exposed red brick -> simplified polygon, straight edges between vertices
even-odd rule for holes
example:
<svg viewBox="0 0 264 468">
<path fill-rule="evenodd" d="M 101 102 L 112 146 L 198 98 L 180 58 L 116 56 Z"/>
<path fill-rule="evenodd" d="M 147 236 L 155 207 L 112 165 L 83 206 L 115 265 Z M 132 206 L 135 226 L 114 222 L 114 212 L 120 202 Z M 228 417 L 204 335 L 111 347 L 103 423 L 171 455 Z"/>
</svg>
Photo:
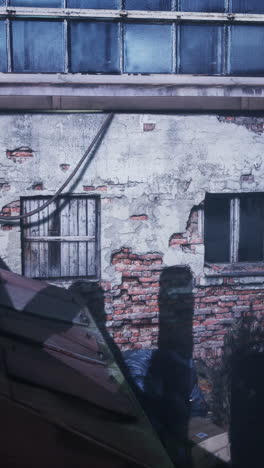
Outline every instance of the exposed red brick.
<svg viewBox="0 0 264 468">
<path fill-rule="evenodd" d="M 43 190 L 43 183 L 41 182 L 39 182 L 32 185 L 32 187 L 33 190 L 39 190 L 39 191 Z"/>
<path fill-rule="evenodd" d="M 116 338 L 115 341 L 117 344 L 121 344 L 126 343 L 128 342 L 128 338 Z"/>
<path fill-rule="evenodd" d="M 121 283 L 113 288 L 111 295 L 112 300 L 111 329 L 113 336 L 125 341 L 118 343 L 122 349 L 127 349 L 128 344 L 133 349 L 157 346 L 159 317 L 159 297 L 160 285 L 159 280 L 162 269 L 162 257 L 160 253 L 135 254 L 128 248 L 123 248 L 119 251 L 114 253 L 112 257 L 112 263 L 117 271 L 121 272 L 122 276 Z M 264 290 L 260 288 L 252 290 L 243 285 L 239 288 L 238 283 L 234 284 L 234 278 L 226 278 L 225 285 L 205 287 L 201 286 L 196 288 L 193 295 L 194 313 L 193 327 L 194 339 L 194 356 L 207 360 L 213 359 L 220 356 L 224 343 L 224 337 L 233 320 L 239 318 L 242 314 L 254 311 L 255 315 L 264 316 Z M 176 234 L 176 240 L 182 240 L 182 234 Z M 176 304 L 174 309 L 181 308 L 181 304 Z M 192 222 L 193 232 L 195 232 L 194 222 Z M 191 232 L 190 223 L 188 232 Z M 119 330 L 119 335 L 114 334 Z M 124 340 L 129 338 L 129 343 Z"/>
<path fill-rule="evenodd" d="M 106 187 L 108 186 L 98 186 L 97 185 L 96 190 L 102 192 L 106 192 L 108 188 Z"/>
<path fill-rule="evenodd" d="M 208 296 L 210 297 L 206 297 L 202 300 L 206 303 L 211 303 L 209 302 L 215 303 L 213 302 L 218 302 L 218 297 L 216 296 Z"/>
<path fill-rule="evenodd" d="M 26 146 L 22 146 L 13 150 L 9 150 L 9 149 L 6 150 L 6 154 L 7 158 L 15 160 L 18 158 L 18 159 L 22 158 L 23 159 L 30 158 L 34 156 L 33 154 L 33 150 L 30 148 Z"/>
<path fill-rule="evenodd" d="M 143 126 L 143 131 L 145 132 L 152 131 L 154 130 L 156 125 L 154 124 L 156 123 L 144 123 Z"/>
<path fill-rule="evenodd" d="M 154 279 L 151 275 L 150 277 L 145 277 L 139 278 L 139 281 L 142 283 L 148 282 L 151 283 L 151 282 L 155 283 L 155 277 Z"/>
<path fill-rule="evenodd" d="M 197 236 L 192 236 L 190 239 L 190 244 L 192 245 L 196 245 L 203 244 L 203 239 L 201 237 Z"/>
<path fill-rule="evenodd" d="M 112 297 L 114 314 L 113 315 L 113 324 L 117 323 L 122 331 L 122 337 L 126 332 L 127 326 L 137 326 L 137 334 L 133 333 L 131 345 L 134 347 L 140 343 L 144 343 L 145 348 L 157 344 L 158 329 L 157 328 L 159 307 L 158 300 L 160 269 L 153 271 L 153 267 L 162 264 L 162 254 L 155 252 L 140 254 L 131 253 L 131 249 L 123 247 L 120 251 L 115 252 L 112 257 L 111 263 L 115 266 L 116 270 L 122 272 L 122 283 L 117 288 L 121 293 L 118 298 Z M 152 329 L 148 331 L 144 330 L 145 325 L 151 325 Z M 119 343 L 123 350 L 126 345 L 125 343 Z M 146 340 L 146 332 L 148 336 Z"/>
<path fill-rule="evenodd" d="M 132 337 L 128 340 L 132 343 L 137 343 L 138 342 L 138 338 L 136 335 L 135 337 Z"/>
<path fill-rule="evenodd" d="M 252 307 L 253 310 L 255 311 L 264 310 L 264 303 L 260 304 L 254 304 Z"/>
<path fill-rule="evenodd" d="M 255 179 L 254 180 L 254 175 L 250 174 L 245 174 L 240 176 L 242 177 L 240 178 L 241 182 L 254 183 Z"/>
<path fill-rule="evenodd" d="M 129 217 L 131 218 L 128 219 L 135 221 L 144 221 L 148 220 L 148 216 L 145 214 L 141 214 L 137 215 L 133 215 Z"/>
<path fill-rule="evenodd" d="M 104 291 L 108 291 L 111 290 L 112 284 L 111 286 L 111 282 L 108 282 L 102 281 L 101 280 L 100 285 Z"/>
<path fill-rule="evenodd" d="M 157 252 L 158 253 L 149 253 L 141 255 L 141 259 L 142 258 L 146 260 L 158 260 L 156 259 L 160 260 L 161 258 L 161 254 Z"/>
<path fill-rule="evenodd" d="M 218 323 L 218 321 L 215 317 L 215 319 L 208 319 L 203 322 L 203 325 L 207 326 L 208 325 L 214 325 Z"/>
<path fill-rule="evenodd" d="M 9 183 L 5 182 L 1 183 L 0 184 L 0 191 L 9 191 L 11 187 Z"/>
<path fill-rule="evenodd" d="M 62 163 L 64 164 L 60 164 L 60 167 L 63 172 L 65 172 L 69 170 L 70 168 L 70 164 L 68 164 Z"/>
<path fill-rule="evenodd" d="M 1 229 L 5 231 L 9 231 L 13 229 L 13 226 L 10 224 L 3 224 L 5 225 L 1 225 Z"/>
<path fill-rule="evenodd" d="M 19 215 L 20 211 L 20 207 L 12 207 L 11 210 L 11 214 L 15 214 L 18 213 Z"/>
<path fill-rule="evenodd" d="M 84 185 L 83 188 L 84 191 L 95 191 L 95 187 L 93 186 Z"/>
<path fill-rule="evenodd" d="M 20 203 L 19 199 L 8 204 L 3 207 L 1 212 L 0 214 L 3 216 L 8 216 L 15 215 L 20 213 Z"/>
<path fill-rule="evenodd" d="M 118 308 L 120 309 L 115 309 L 114 312 L 115 315 L 119 315 L 123 314 L 124 310 L 125 309 L 122 309 Z"/>
<path fill-rule="evenodd" d="M 236 302 L 223 302 L 225 303 L 219 302 L 218 305 L 219 307 L 223 307 L 223 308 L 235 306 Z"/>
<path fill-rule="evenodd" d="M 188 241 L 186 235 L 187 234 L 180 233 L 176 233 L 171 236 L 169 240 L 169 246 L 175 246 L 184 245 L 188 243 Z"/>
</svg>

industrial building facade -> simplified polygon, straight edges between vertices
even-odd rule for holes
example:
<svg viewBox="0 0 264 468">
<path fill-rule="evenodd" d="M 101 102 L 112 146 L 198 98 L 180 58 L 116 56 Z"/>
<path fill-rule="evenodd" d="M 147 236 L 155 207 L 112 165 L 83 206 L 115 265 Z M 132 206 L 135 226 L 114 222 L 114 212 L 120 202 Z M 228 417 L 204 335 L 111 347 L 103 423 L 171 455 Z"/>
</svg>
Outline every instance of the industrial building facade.
<svg viewBox="0 0 264 468">
<path fill-rule="evenodd" d="M 172 1 L 50 1 L 2 0 L 0 10 L 1 51 L 0 108 L 1 177 L 0 181 L 1 215 L 8 216 L 32 211 L 53 196 L 74 168 L 106 117 L 106 111 L 114 111 L 114 117 L 91 162 L 82 168 L 65 192 L 52 205 L 26 221 L 18 222 L 2 221 L 0 232 L 0 256 L 12 271 L 68 287 L 74 282 L 85 283 L 102 291 L 106 326 L 121 349 L 155 348 L 160 343 L 163 313 L 171 327 L 171 334 L 180 341 L 183 334 L 190 336 L 194 357 L 211 364 L 221 356 L 225 335 L 241 316 L 248 313 L 261 320 L 264 310 L 263 211 L 264 207 L 263 146 L 264 119 L 262 115 L 264 86 L 263 37 L 264 8 L 258 2 L 217 0 L 213 2 L 192 0 Z"/>
</svg>

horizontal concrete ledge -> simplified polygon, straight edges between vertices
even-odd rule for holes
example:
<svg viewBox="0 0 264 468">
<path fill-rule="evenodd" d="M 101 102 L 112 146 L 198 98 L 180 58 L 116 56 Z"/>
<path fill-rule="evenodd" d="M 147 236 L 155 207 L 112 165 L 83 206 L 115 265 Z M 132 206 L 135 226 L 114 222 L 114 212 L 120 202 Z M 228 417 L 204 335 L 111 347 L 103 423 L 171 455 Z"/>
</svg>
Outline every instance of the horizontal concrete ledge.
<svg viewBox="0 0 264 468">
<path fill-rule="evenodd" d="M 56 110 L 127 110 L 185 110 L 192 111 L 221 110 L 250 111 L 256 110 L 260 111 L 264 110 L 264 77 L 216 77 L 167 75 L 131 76 L 127 75 L 117 76 L 110 75 L 32 74 L 2 74 L 0 76 L 0 109 L 15 110 L 23 109 Z"/>
<path fill-rule="evenodd" d="M 1 95 L 0 98 L 0 111 L 20 110 L 67 111 L 103 110 L 126 111 L 133 110 L 147 111 L 149 110 L 156 111 L 220 111 L 264 111 L 264 98 L 241 98 L 205 97 L 185 97 L 181 96 L 177 97 L 135 97 L 127 96 L 123 97 L 109 96 L 80 97 L 68 96 L 45 96 L 41 95 L 27 96 L 16 95 L 6 96 Z"/>
<path fill-rule="evenodd" d="M 19 74 L 15 73 L 0 73 L 0 85 L 5 84 L 12 85 L 57 85 L 61 84 L 68 85 L 105 85 L 109 86 L 114 85 L 125 85 L 164 86 L 168 85 L 179 86 L 196 86 L 231 87 L 235 86 L 246 87 L 264 87 L 264 77 L 248 77 L 226 76 L 212 76 L 190 75 L 157 74 L 149 75 L 133 75 L 125 74 L 119 75 L 73 74 L 66 74 L 60 73 L 54 74 L 36 73 L 32 74 L 28 73 Z"/>
</svg>

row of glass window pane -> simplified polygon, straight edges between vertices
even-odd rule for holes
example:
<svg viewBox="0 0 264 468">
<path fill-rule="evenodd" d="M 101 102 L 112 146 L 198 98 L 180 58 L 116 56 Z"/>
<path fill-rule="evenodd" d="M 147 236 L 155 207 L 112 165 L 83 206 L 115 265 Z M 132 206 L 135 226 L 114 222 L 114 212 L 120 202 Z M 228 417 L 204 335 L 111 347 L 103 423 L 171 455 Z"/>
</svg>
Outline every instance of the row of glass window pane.
<svg viewBox="0 0 264 468">
<path fill-rule="evenodd" d="M 173 10 L 204 12 L 221 12 L 228 11 L 244 13 L 264 13 L 264 2 L 260 0 L 229 0 L 228 2 L 225 0 L 66 0 L 66 4 L 63 0 L 0 0 L 0 5 L 2 6 L 6 5 L 24 7 L 46 7 L 61 8 L 65 6 L 69 8 L 74 8 L 119 9 L 123 7 L 128 10 L 172 11 Z"/>
<path fill-rule="evenodd" d="M 52 73 L 56 72 L 89 73 L 168 73 L 205 74 L 264 75 L 264 27 L 260 25 L 230 25 L 206 23 L 184 23 L 180 25 L 155 23 L 127 23 L 121 26 L 119 22 L 101 21 L 68 21 L 67 52 L 65 37 L 66 32 L 64 20 L 14 20 L 10 22 L 0 20 L 0 72 L 41 72 Z M 7 47 L 11 47 L 11 64 L 8 69 Z M 65 64 L 69 60 L 69 70 L 65 70 Z M 11 35 L 6 33 L 9 24 Z M 7 41 L 7 37 L 11 37 L 10 45 Z"/>
</svg>

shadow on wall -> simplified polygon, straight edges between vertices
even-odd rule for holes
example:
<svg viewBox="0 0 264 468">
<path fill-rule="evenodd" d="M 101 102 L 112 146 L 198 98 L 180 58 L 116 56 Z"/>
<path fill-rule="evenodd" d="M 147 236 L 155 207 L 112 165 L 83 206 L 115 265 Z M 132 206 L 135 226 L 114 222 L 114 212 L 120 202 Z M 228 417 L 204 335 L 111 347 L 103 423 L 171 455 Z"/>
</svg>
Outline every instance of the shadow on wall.
<svg viewBox="0 0 264 468">
<path fill-rule="evenodd" d="M 122 353 L 109 334 L 105 325 L 107 316 L 104 307 L 104 292 L 98 283 L 76 282 L 69 288 L 79 304 L 88 306 L 90 311 L 114 356 L 163 443 L 177 468 L 205 468 L 203 464 L 206 457 L 208 468 L 222 468 L 227 465 L 212 454 L 207 454 L 201 447 L 200 452 L 201 462 L 192 459 L 192 452 L 193 444 L 188 438 L 188 427 L 191 414 L 190 401 L 190 392 L 196 382 L 196 375 L 193 368 L 192 353 L 193 348 L 192 325 L 194 305 L 193 294 L 193 278 L 190 268 L 186 266 L 176 266 L 163 269 L 160 279 L 159 301 L 160 315 L 160 323 L 158 345 L 158 349 L 147 349 L 129 350 Z"/>
<path fill-rule="evenodd" d="M 2 258 L 0 256 L 0 268 L 4 270 L 10 271 L 9 267 L 8 267 Z"/>
<path fill-rule="evenodd" d="M 107 316 L 105 312 L 104 299 L 104 292 L 100 285 L 95 282 L 91 282 L 77 281 L 70 286 L 69 290 L 73 295 L 77 303 L 82 306 L 87 306 L 101 333 L 105 341 L 111 350 L 114 356 L 122 370 L 126 375 L 127 373 L 126 366 L 124 366 L 122 354 L 118 347 L 109 333 L 106 327 Z"/>
<path fill-rule="evenodd" d="M 73 284 L 70 289 L 81 305 L 87 305 L 106 341 L 110 347 L 118 363 L 138 397 L 149 418 L 174 461 L 176 466 L 184 466 L 191 468 L 191 445 L 187 443 L 188 437 L 188 424 L 190 416 L 190 393 L 193 386 L 192 359 L 193 342 L 192 337 L 192 325 L 194 304 L 193 297 L 193 278 L 189 267 L 181 266 L 164 268 L 160 278 L 159 304 L 160 312 L 160 323 L 158 343 L 158 350 L 142 349 L 121 353 L 105 327 L 106 319 L 104 308 L 104 294 L 102 288 L 96 283 L 90 283 L 78 282 Z"/>
<path fill-rule="evenodd" d="M 263 457 L 264 435 L 263 427 L 264 415 L 264 352 L 259 353 L 253 350 L 242 356 L 236 356 L 233 363 L 231 383 L 231 417 L 230 428 L 231 450 L 232 461 L 234 468 L 263 468 Z"/>
<path fill-rule="evenodd" d="M 175 463 L 179 466 L 191 467 L 191 459 L 190 448 L 187 443 L 188 437 L 188 424 L 190 416 L 190 395 L 193 384 L 192 361 L 193 340 L 192 335 L 192 325 L 194 305 L 193 294 L 193 280 L 190 268 L 186 266 L 176 266 L 163 269 L 160 279 L 159 304 L 159 326 L 158 349 L 153 352 L 148 372 L 145 379 L 145 390 L 147 395 L 151 396 L 152 401 L 148 402 L 148 414 Z"/>
<path fill-rule="evenodd" d="M 159 320 L 159 326 L 158 349 L 141 349 L 125 351 L 121 354 L 117 347 L 106 331 L 104 323 L 105 317 L 103 310 L 103 292 L 94 285 L 90 285 L 91 291 L 86 296 L 85 300 L 105 337 L 117 360 L 150 420 L 168 451 L 176 466 L 184 466 L 191 468 L 191 445 L 188 441 L 188 424 L 190 416 L 190 394 L 195 382 L 195 377 L 192 367 L 192 350 L 193 346 L 192 331 L 192 325 L 194 305 L 193 294 L 193 280 L 190 268 L 186 266 L 176 266 L 163 269 L 160 279 L 159 300 L 160 315 Z M 81 289 L 89 286 L 81 285 L 72 287 Z"/>
<path fill-rule="evenodd" d="M 263 432 L 264 410 L 264 331 L 261 321 L 252 315 L 252 310 L 250 314 L 243 316 L 226 338 L 224 354 L 223 358 L 224 362 L 229 390 L 230 414 L 229 413 L 230 425 L 229 430 L 230 434 L 232 466 L 235 468 L 262 468 L 263 462 L 264 430 Z"/>
<path fill-rule="evenodd" d="M 75 302 L 89 307 L 90 311 L 124 373 L 165 446 L 176 467 L 193 468 L 205 468 L 201 464 L 194 464 L 191 455 L 192 444 L 188 440 L 188 426 L 190 415 L 189 395 L 193 384 L 192 359 L 192 326 L 193 306 L 192 275 L 189 267 L 171 267 L 163 270 L 160 280 L 159 302 L 160 312 L 159 348 L 155 350 L 135 350 L 129 366 L 129 356 L 124 355 L 130 374 L 125 366 L 122 354 L 109 335 L 105 326 L 106 316 L 104 306 L 104 292 L 97 283 L 75 282 L 70 289 Z M 108 457 L 94 448 L 81 443 L 81 448 L 79 452 L 79 442 L 73 438 L 71 449 L 73 454 L 69 457 L 69 445 L 63 431 L 52 429 L 52 425 L 45 425 L 33 418 L 26 421 L 24 415 L 11 406 L 4 410 L 5 403 L 0 400 L 3 416 L 3 424 L 9 426 L 11 430 L 6 430 L 0 448 L 0 458 L 5 461 L 5 466 L 24 466 L 28 468 L 35 466 L 39 453 L 45 451 L 46 456 L 37 463 L 40 467 L 48 465 L 47 461 L 56 460 L 56 466 L 84 466 L 92 460 L 92 466 L 101 466 L 96 464 L 102 458 L 106 457 L 107 464 L 103 466 L 118 466 L 118 460 L 113 460 L 113 465 Z M 42 356 L 42 350 L 34 345 L 34 352 L 27 353 L 23 363 L 23 355 L 18 351 L 14 355 L 13 360 L 9 362 L 9 368 L 14 370 L 16 378 L 30 380 L 44 388 L 57 387 L 58 392 L 65 392 L 66 387 L 69 394 L 85 399 L 92 390 L 85 378 L 72 373 L 51 356 Z M 19 327 L 17 332 L 27 345 L 28 339 L 38 339 L 40 344 L 46 342 L 50 336 L 54 339 L 54 331 L 58 335 L 69 333 L 70 324 L 73 319 L 72 308 L 63 311 L 69 323 L 60 322 L 52 325 L 52 330 L 42 324 L 42 318 L 32 316 L 31 312 L 37 310 L 45 316 L 45 312 L 50 310 L 49 298 L 53 298 L 52 287 L 44 288 L 47 303 L 43 297 L 42 291 L 36 292 L 22 309 L 28 311 L 30 327 Z M 30 451 L 29 446 L 37 429 L 40 436 Z M 7 293 L 6 298 L 2 297 L 6 307 L 14 308 Z M 213 458 L 209 467 L 224 466 Z M 92 415 L 95 410 L 87 401 L 86 410 Z M 61 433 L 61 447 L 57 447 L 56 441 Z M 30 335 L 35 330 L 39 330 L 39 336 Z M 32 397 L 29 391 L 28 395 L 29 401 Z M 45 441 L 49 442 L 45 448 Z M 33 346 L 30 340 L 29 345 Z"/>
<path fill-rule="evenodd" d="M 130 381 L 144 409 L 177 468 L 205 468 L 205 459 L 207 468 L 223 467 L 227 465 L 212 454 L 207 452 L 200 447 L 194 461 L 192 451 L 194 443 L 189 440 L 188 431 L 190 418 L 194 415 L 190 400 L 191 391 L 197 383 L 197 378 L 192 359 L 193 345 L 193 337 L 192 328 L 194 309 L 193 284 L 193 276 L 189 266 L 174 266 L 163 269 L 160 277 L 159 294 L 159 325 L 158 348 L 154 350 L 150 349 L 129 350 L 123 353 L 124 359 L 130 374 Z M 204 402 L 202 398 L 200 410 Z M 206 416 L 206 406 L 204 414 Z"/>
</svg>

